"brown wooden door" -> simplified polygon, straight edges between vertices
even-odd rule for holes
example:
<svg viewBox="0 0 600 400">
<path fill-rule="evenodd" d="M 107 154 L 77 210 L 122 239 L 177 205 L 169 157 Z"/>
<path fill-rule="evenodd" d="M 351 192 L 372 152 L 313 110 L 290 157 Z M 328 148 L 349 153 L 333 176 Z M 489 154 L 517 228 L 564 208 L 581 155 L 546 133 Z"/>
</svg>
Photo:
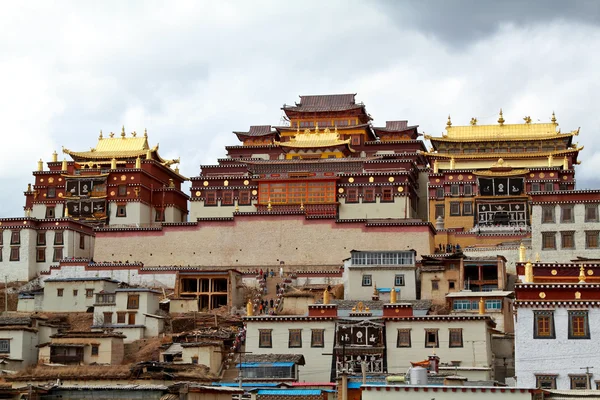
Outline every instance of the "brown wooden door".
<svg viewBox="0 0 600 400">
<path fill-rule="evenodd" d="M 131 325 L 135 325 L 135 320 L 136 314 L 134 313 L 129 313 L 128 316 L 128 324 Z"/>
</svg>

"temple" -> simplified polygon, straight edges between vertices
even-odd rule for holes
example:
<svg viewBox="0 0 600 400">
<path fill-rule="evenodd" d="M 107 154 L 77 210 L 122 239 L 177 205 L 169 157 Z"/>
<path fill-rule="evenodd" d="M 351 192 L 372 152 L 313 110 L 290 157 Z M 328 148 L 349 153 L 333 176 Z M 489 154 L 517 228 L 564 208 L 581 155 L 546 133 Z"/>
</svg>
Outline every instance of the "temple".
<svg viewBox="0 0 600 400">
<path fill-rule="evenodd" d="M 341 220 L 400 219 L 427 219 L 425 175 L 427 161 L 421 153 L 426 150 L 415 125 L 410 127 L 406 121 L 388 121 L 384 127 L 374 127 L 364 104 L 355 102 L 355 94 L 334 95 L 300 96 L 300 102 L 282 107 L 288 124 L 284 126 L 259 125 L 250 127 L 248 131 L 234 131 L 242 145 L 225 147 L 229 157 L 218 160 L 218 165 L 202 165 L 200 176 L 192 177 L 191 219 L 254 214 L 264 215 L 303 214 L 308 218 L 329 218 Z"/>
<path fill-rule="evenodd" d="M 150 148 L 146 131 L 143 136 L 139 136 L 134 132 L 128 137 L 123 126 L 120 137 L 111 133 L 107 139 L 101 132 L 96 147 L 86 151 L 72 151 L 63 147 L 63 152 L 71 157 L 72 161 L 58 161 L 58 155 L 55 151 L 52 156 L 52 161 L 47 163 L 48 170 L 44 170 L 43 160 L 39 160 L 37 171 L 34 171 L 35 183 L 26 189 L 25 215 L 40 219 L 69 217 L 96 226 L 106 226 L 125 225 L 137 226 L 159 222 L 184 222 L 187 218 L 187 206 L 188 196 L 181 191 L 181 183 L 186 180 L 173 165 L 178 164 L 180 160 L 165 160 L 158 155 L 158 145 Z"/>
<path fill-rule="evenodd" d="M 429 219 L 439 229 L 452 229 L 476 232 L 521 231 L 526 232 L 530 230 L 530 207 L 528 194 L 534 192 L 550 192 L 575 189 L 574 169 L 579 151 L 584 148 L 572 142 L 574 136 L 578 135 L 579 129 L 562 134 L 553 112 L 550 123 L 532 123 L 531 117 L 524 117 L 524 124 L 506 124 L 501 109 L 498 123 L 493 125 L 478 125 L 476 117 L 471 119 L 470 126 L 454 126 L 449 116 L 446 126 L 446 131 L 441 137 L 425 136 L 433 146 L 425 155 L 431 167 L 429 178 Z"/>
</svg>

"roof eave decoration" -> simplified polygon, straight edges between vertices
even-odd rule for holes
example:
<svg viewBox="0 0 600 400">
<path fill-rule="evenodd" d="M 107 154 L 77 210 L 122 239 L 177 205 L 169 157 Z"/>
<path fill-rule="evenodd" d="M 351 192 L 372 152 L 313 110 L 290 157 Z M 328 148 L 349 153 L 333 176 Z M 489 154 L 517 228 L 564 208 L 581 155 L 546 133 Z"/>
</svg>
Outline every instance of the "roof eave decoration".
<svg viewBox="0 0 600 400">
<path fill-rule="evenodd" d="M 450 158 L 461 159 L 486 158 L 496 158 L 501 157 L 509 159 L 527 158 L 544 157 L 570 154 L 573 153 L 577 153 L 585 148 L 584 146 L 580 146 L 569 149 L 549 151 L 545 152 L 519 153 L 474 153 L 456 154 L 433 152 L 422 152 L 423 155 L 435 158 L 452 159 Z"/>
<path fill-rule="evenodd" d="M 317 124 L 314 131 L 307 129 L 303 132 L 297 129 L 297 134 L 287 142 L 275 142 L 278 146 L 297 149 L 324 148 L 328 148 L 347 145 L 350 150 L 355 151 L 350 148 L 351 139 L 341 140 L 336 127 L 333 132 L 327 128 L 321 132 Z"/>
</svg>

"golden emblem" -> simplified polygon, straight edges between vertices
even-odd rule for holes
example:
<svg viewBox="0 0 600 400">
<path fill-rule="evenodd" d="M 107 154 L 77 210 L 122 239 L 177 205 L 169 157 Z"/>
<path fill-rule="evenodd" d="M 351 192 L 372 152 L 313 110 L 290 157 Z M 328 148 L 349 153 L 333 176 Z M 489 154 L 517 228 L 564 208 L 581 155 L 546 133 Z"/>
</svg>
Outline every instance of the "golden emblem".
<svg viewBox="0 0 600 400">
<path fill-rule="evenodd" d="M 349 183 L 353 183 L 354 182 L 354 178 L 353 177 L 349 177 L 348 180 Z"/>
<path fill-rule="evenodd" d="M 592 269 L 588 269 L 587 274 L 591 276 L 592 274 L 593 276 L 594 272 Z"/>
<path fill-rule="evenodd" d="M 562 178 L 563 180 L 567 180 L 569 178 L 567 176 L 563 176 Z"/>
<path fill-rule="evenodd" d="M 203 183 L 203 187 L 204 185 L 205 187 L 209 185 L 209 182 L 208 181 L 204 181 Z"/>
<path fill-rule="evenodd" d="M 463 175 L 459 175 L 458 178 L 458 180 L 463 180 Z"/>
<path fill-rule="evenodd" d="M 338 190 L 338 191 L 340 194 L 344 193 L 344 188 L 341 188 L 341 186 Z"/>
<path fill-rule="evenodd" d="M 251 192 L 253 196 L 256 196 L 257 195 L 257 191 L 256 190 L 252 190 L 252 192 Z"/>
<path fill-rule="evenodd" d="M 403 192 L 404 190 L 405 189 L 401 186 L 399 186 L 397 190 L 399 191 L 397 192 Z"/>
<path fill-rule="evenodd" d="M 544 178 L 545 177 L 545 173 L 541 172 L 539 175 L 540 178 Z"/>
<path fill-rule="evenodd" d="M 126 175 L 121 175 L 120 178 L 121 181 L 125 181 L 126 179 Z"/>
<path fill-rule="evenodd" d="M 115 196 L 116 192 L 115 194 L 115 191 L 111 191 L 110 194 L 111 196 Z"/>
<path fill-rule="evenodd" d="M 395 178 L 393 177 L 389 177 L 388 180 L 390 182 L 394 182 Z"/>
<path fill-rule="evenodd" d="M 557 270 L 553 269 L 551 272 L 551 274 L 555 276 L 556 274 L 557 276 Z"/>
<path fill-rule="evenodd" d="M 374 182 L 374 177 L 372 176 L 370 177 L 369 178 L 369 182 L 372 183 Z"/>
<path fill-rule="evenodd" d="M 576 293 L 575 291 L 575 299 L 579 300 L 580 298 L 581 300 L 581 294 L 578 290 Z"/>
<path fill-rule="evenodd" d="M 440 179 L 438 178 L 436 178 L 435 182 L 438 183 L 440 182 Z"/>
<path fill-rule="evenodd" d="M 201 196 L 201 192 L 200 191 L 196 191 L 195 194 L 196 197 L 200 197 Z"/>
<path fill-rule="evenodd" d="M 549 174 L 550 177 L 554 177 L 555 174 L 553 172 Z"/>
<path fill-rule="evenodd" d="M 469 180 L 473 178 L 473 176 L 472 175 L 468 175 L 468 178 Z"/>
<path fill-rule="evenodd" d="M 539 295 L 539 297 L 543 299 L 546 298 L 546 294 L 544 292 L 540 292 Z"/>
<path fill-rule="evenodd" d="M 229 181 L 227 180 L 225 180 L 223 184 L 225 185 L 223 186 L 228 186 L 229 185 Z"/>
<path fill-rule="evenodd" d="M 48 178 L 48 183 L 53 183 L 54 182 L 54 178 L 53 177 L 49 177 L 51 178 Z"/>
<path fill-rule="evenodd" d="M 450 180 L 453 180 L 454 176 L 453 178 L 453 175 L 451 175 L 447 178 Z"/>
<path fill-rule="evenodd" d="M 248 180 L 244 180 L 243 184 L 246 186 L 249 185 L 249 181 Z"/>
<path fill-rule="evenodd" d="M 63 197 L 63 193 L 61 192 L 59 192 L 58 195 L 59 198 L 62 198 Z"/>
</svg>

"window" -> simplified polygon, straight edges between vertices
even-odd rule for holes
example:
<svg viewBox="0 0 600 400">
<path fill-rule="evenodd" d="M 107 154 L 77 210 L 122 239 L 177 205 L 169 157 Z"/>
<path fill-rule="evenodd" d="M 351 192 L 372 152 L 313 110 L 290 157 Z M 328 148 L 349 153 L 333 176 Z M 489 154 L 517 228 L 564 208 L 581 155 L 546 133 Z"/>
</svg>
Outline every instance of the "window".
<svg viewBox="0 0 600 400">
<path fill-rule="evenodd" d="M 394 286 L 403 286 L 405 285 L 404 274 L 396 274 L 395 277 L 394 282 Z"/>
<path fill-rule="evenodd" d="M 596 204 L 586 204 L 585 207 L 585 222 L 598 222 L 598 205 Z"/>
<path fill-rule="evenodd" d="M 430 348 L 435 347 L 439 347 L 438 336 L 438 329 L 425 329 L 425 347 L 429 347 Z"/>
<path fill-rule="evenodd" d="M 359 146 L 361 143 L 360 136 L 356 135 L 353 135 L 352 138 L 351 144 L 357 146 Z"/>
<path fill-rule="evenodd" d="M 0 229 L 0 245 L 3 245 L 3 240 L 4 230 L 2 229 Z"/>
<path fill-rule="evenodd" d="M 55 232 L 54 241 L 54 245 L 62 245 L 64 244 L 64 240 L 63 231 L 57 231 Z"/>
<path fill-rule="evenodd" d="M 456 282 L 451 280 L 449 281 L 448 282 L 449 290 L 455 290 L 456 288 Z"/>
<path fill-rule="evenodd" d="M 459 185 L 453 184 L 455 185 L 451 185 L 451 195 L 454 196 L 458 196 L 459 194 Z"/>
<path fill-rule="evenodd" d="M 574 310 L 568 311 L 569 317 L 569 330 L 568 339 L 590 339 L 589 325 L 588 320 L 588 311 L 586 310 L 578 311 L 580 310 Z"/>
<path fill-rule="evenodd" d="M 393 202 L 394 200 L 392 188 L 383 188 L 382 191 L 382 202 Z"/>
<path fill-rule="evenodd" d="M 270 329 L 259 329 L 259 347 L 262 348 L 271 348 L 272 346 L 272 330 Z"/>
<path fill-rule="evenodd" d="M 62 288 L 58 288 L 57 291 L 57 297 L 63 297 L 64 291 L 64 289 Z"/>
<path fill-rule="evenodd" d="M 127 185 L 118 185 L 118 196 L 122 197 L 127 196 Z"/>
<path fill-rule="evenodd" d="M 362 286 L 372 286 L 372 276 L 370 275 L 363 275 L 362 280 Z"/>
<path fill-rule="evenodd" d="M 465 196 L 472 196 L 473 194 L 473 189 L 472 185 L 468 184 L 465 184 L 463 188 L 463 192 Z"/>
<path fill-rule="evenodd" d="M 192 357 L 191 358 L 191 363 L 194 364 L 198 364 L 199 358 L 198 356 L 194 356 Z"/>
<path fill-rule="evenodd" d="M 85 249 L 85 235 L 80 234 L 79 237 L 79 248 L 81 249 Z"/>
<path fill-rule="evenodd" d="M 139 309 L 139 295 L 128 295 L 127 302 L 127 309 Z"/>
<path fill-rule="evenodd" d="M 435 205 L 435 218 L 441 217 L 444 218 L 445 214 L 445 206 L 442 204 L 437 204 L 439 205 Z"/>
<path fill-rule="evenodd" d="M 42 231 L 38 232 L 37 233 L 37 245 L 40 246 L 45 246 L 46 244 L 46 232 Z"/>
<path fill-rule="evenodd" d="M 557 376 L 555 375 L 536 375 L 536 388 L 545 389 L 556 389 L 556 380 Z"/>
<path fill-rule="evenodd" d="M 312 329 L 311 332 L 311 347 L 324 347 L 324 329 Z"/>
<path fill-rule="evenodd" d="M 588 389 L 589 379 L 587 375 L 583 374 L 571 375 L 572 374 L 569 375 L 570 381 L 570 389 L 575 390 L 584 390 Z"/>
<path fill-rule="evenodd" d="M 561 232 L 561 247 L 564 249 L 574 249 L 575 247 L 574 236 L 574 232 L 573 231 L 569 231 L 567 232 Z"/>
<path fill-rule="evenodd" d="M 117 205 L 117 208 L 116 217 L 126 217 L 126 205 Z"/>
<path fill-rule="evenodd" d="M 10 244 L 13 245 L 21 244 L 20 243 L 20 231 L 16 230 L 18 231 L 12 231 L 11 236 L 11 240 Z"/>
<path fill-rule="evenodd" d="M 539 192 L 540 190 L 540 183 L 536 182 L 532 182 L 534 183 L 531 183 L 531 192 Z"/>
<path fill-rule="evenodd" d="M 599 248 L 599 231 L 586 231 L 585 234 L 586 244 L 586 248 Z"/>
<path fill-rule="evenodd" d="M 63 248 L 61 247 L 56 247 L 54 248 L 53 257 L 53 262 L 58 262 L 63 259 Z"/>
<path fill-rule="evenodd" d="M 554 184 L 551 182 L 545 182 L 544 185 L 544 191 L 549 192 L 554 190 Z"/>
<path fill-rule="evenodd" d="M 18 247 L 11 247 L 10 252 L 10 256 L 9 261 L 19 261 L 20 259 L 20 248 Z"/>
<path fill-rule="evenodd" d="M 117 323 L 120 324 L 125 324 L 126 322 L 126 312 L 117 312 Z"/>
<path fill-rule="evenodd" d="M 366 190 L 365 188 L 363 202 L 375 202 L 375 189 L 373 188 L 367 188 Z"/>
<path fill-rule="evenodd" d="M 238 203 L 241 205 L 249 205 L 251 201 L 250 200 L 250 192 L 248 191 L 240 191 L 239 194 L 239 198 Z"/>
<path fill-rule="evenodd" d="M 94 294 L 94 289 L 85 289 L 86 291 L 86 298 L 92 298 Z"/>
<path fill-rule="evenodd" d="M 165 220 L 165 214 L 164 209 L 160 208 L 156 208 L 158 209 L 155 209 L 155 222 L 164 222 Z"/>
<path fill-rule="evenodd" d="M 55 198 L 56 196 L 56 187 L 52 186 L 48 186 L 47 191 L 47 198 Z"/>
<path fill-rule="evenodd" d="M 98 356 L 99 354 L 99 344 L 92 344 L 91 349 L 91 355 L 94 356 Z"/>
<path fill-rule="evenodd" d="M 555 206 L 542 206 L 542 223 L 554 223 L 554 214 Z"/>
<path fill-rule="evenodd" d="M 347 190 L 346 203 L 357 203 L 358 201 L 358 189 L 354 188 L 351 188 Z"/>
<path fill-rule="evenodd" d="M 112 312 L 103 312 L 103 324 L 108 325 L 112 324 Z"/>
<path fill-rule="evenodd" d="M 460 328 L 450 328 L 449 331 L 449 346 L 450 348 L 454 348 L 463 347 L 463 340 L 462 329 Z"/>
<path fill-rule="evenodd" d="M 437 280 L 432 280 L 431 282 L 431 286 L 432 290 L 439 290 L 439 281 Z"/>
<path fill-rule="evenodd" d="M 206 192 L 205 202 L 205 206 L 213 206 L 217 205 L 217 200 L 216 192 L 212 191 L 208 192 Z"/>
<path fill-rule="evenodd" d="M 554 320 L 554 315 L 553 311 L 541 311 L 534 311 L 534 339 L 555 339 Z"/>
<path fill-rule="evenodd" d="M 221 204 L 224 205 L 232 205 L 234 204 L 233 197 L 233 191 L 225 191 L 224 190 Z"/>
<path fill-rule="evenodd" d="M 444 188 L 436 188 L 436 196 L 434 196 L 438 199 L 443 199 L 444 197 Z"/>
<path fill-rule="evenodd" d="M 555 232 L 542 232 L 542 249 L 545 250 L 556 249 L 556 243 L 555 236 L 556 236 Z"/>
<path fill-rule="evenodd" d="M 10 353 L 10 339 L 0 339 L 0 353 Z"/>
<path fill-rule="evenodd" d="M 411 347 L 411 329 L 398 329 L 397 340 L 397 346 L 398 348 L 407 347 Z"/>
<path fill-rule="evenodd" d="M 45 262 L 46 260 L 46 249 L 44 248 L 37 248 L 36 251 L 36 262 Z"/>
<path fill-rule="evenodd" d="M 453 216 L 459 216 L 460 214 L 460 202 L 450 202 L 450 215 Z"/>
<path fill-rule="evenodd" d="M 53 206 L 47 206 L 46 209 L 45 218 L 54 218 L 55 216 L 55 210 Z"/>
<path fill-rule="evenodd" d="M 463 205 L 463 215 L 473 215 L 473 203 L 471 202 L 464 202 Z"/>
<path fill-rule="evenodd" d="M 561 205 L 561 222 L 564 223 L 570 223 L 574 222 L 573 205 Z"/>
<path fill-rule="evenodd" d="M 485 300 L 485 310 L 495 310 L 497 311 L 502 309 L 502 301 L 500 300 L 495 299 L 493 300 Z"/>
<path fill-rule="evenodd" d="M 74 297 L 76 297 L 78 294 L 78 290 L 76 289 L 75 288 L 72 292 Z"/>
<path fill-rule="evenodd" d="M 302 330 L 300 329 L 289 329 L 289 336 L 288 347 L 291 348 L 301 348 L 302 346 L 302 334 L 301 336 Z"/>
</svg>

